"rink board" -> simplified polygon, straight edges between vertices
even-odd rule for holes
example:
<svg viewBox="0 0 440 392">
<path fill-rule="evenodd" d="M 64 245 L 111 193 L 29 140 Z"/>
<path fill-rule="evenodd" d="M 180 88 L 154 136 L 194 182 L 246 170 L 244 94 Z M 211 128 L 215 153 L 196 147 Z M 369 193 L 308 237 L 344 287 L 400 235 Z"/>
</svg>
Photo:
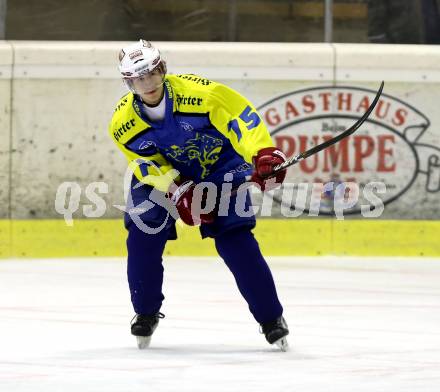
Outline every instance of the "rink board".
<svg viewBox="0 0 440 392">
<path fill-rule="evenodd" d="M 342 222 L 330 219 L 282 219 L 260 220 L 255 232 L 266 255 L 291 255 L 440 256 L 440 245 L 438 239 L 440 216 L 438 197 L 440 191 L 440 121 L 437 100 L 440 82 L 440 49 L 433 45 L 267 44 L 263 53 L 259 43 L 203 43 L 163 42 L 158 44 L 168 62 L 170 73 L 192 73 L 225 83 L 245 95 L 258 107 L 275 141 L 289 150 L 302 143 L 352 124 L 378 87 L 380 80 L 385 80 L 386 86 L 380 102 L 363 129 L 357 132 L 358 143 L 340 157 L 330 172 L 323 173 L 331 153 L 318 155 L 314 171 L 304 174 L 314 158 L 289 168 L 293 182 L 313 183 L 340 180 L 363 184 L 379 181 L 388 186 L 389 194 L 384 202 L 385 208 L 379 220 L 362 219 L 358 211 L 350 215 L 357 217 Z M 126 234 L 122 224 L 120 207 L 124 202 L 124 177 L 126 161 L 109 138 L 106 129 L 116 102 L 126 91 L 121 82 L 115 63 L 121 42 L 55 42 L 9 41 L 0 44 L 0 135 L 4 143 L 0 147 L 0 245 L 0 257 L 124 256 Z M 197 229 L 178 228 L 181 240 L 168 243 L 167 255 L 215 255 L 213 240 L 201 240 Z M 66 182 L 77 186 L 81 202 L 73 210 L 75 225 L 68 228 L 54 207 L 59 187 Z M 98 220 L 88 219 L 85 211 L 95 203 L 86 195 L 89 185 L 108 186 L 108 191 L 99 193 L 105 208 L 94 212 Z M 387 160 L 391 144 L 395 149 L 395 169 Z M 283 218 L 282 210 L 275 206 L 272 218 Z M 362 148 L 368 140 L 375 147 L 367 154 Z M 69 99 L 60 99 L 60 91 L 69 91 Z M 330 107 L 326 108 L 326 96 L 332 96 Z M 22 111 L 23 106 L 33 110 Z"/>
<path fill-rule="evenodd" d="M 435 45 L 414 45 L 265 43 L 263 52 L 261 43 L 157 42 L 167 62 L 170 74 L 190 73 L 227 84 L 248 98 L 257 108 L 275 143 L 289 156 L 353 124 L 374 96 L 381 80 L 385 80 L 385 87 L 380 101 L 366 123 L 353 135 L 354 143 L 338 144 L 339 154 L 332 148 L 291 167 L 287 174 L 287 182 L 312 184 L 337 180 L 367 184 L 380 182 L 386 185 L 388 193 L 382 197 L 386 207 L 380 219 L 387 220 L 440 220 L 438 201 L 440 190 L 440 119 L 438 107 L 438 94 L 440 83 L 440 48 Z M 90 218 L 86 207 L 95 204 L 88 196 L 87 190 L 99 185 L 104 190 L 96 193 L 105 203 L 92 218 L 116 219 L 121 215 L 118 207 L 124 203 L 124 177 L 127 166 L 125 159 L 106 131 L 116 103 L 126 92 L 117 69 L 117 55 L 122 42 L 65 42 L 9 41 L 0 44 L 0 134 L 3 142 L 0 150 L 0 219 L 60 219 L 61 215 L 54 207 L 56 196 L 66 183 L 75 185 L 76 193 L 81 195 L 80 204 L 71 211 L 76 218 Z M 60 91 L 70 92 L 64 99 L 60 99 Z M 271 218 L 284 218 L 274 210 Z M 362 215 L 357 210 L 350 212 L 360 219 Z M 330 156 L 340 157 L 331 163 Z"/>
<path fill-rule="evenodd" d="M 303 255 L 307 256 L 326 255 L 379 256 L 440 256 L 440 243 L 437 236 L 440 231 L 440 222 L 434 221 L 346 220 L 338 221 L 328 219 L 312 220 L 290 220 L 260 219 L 254 232 L 260 244 L 264 254 L 277 256 L 288 255 Z M 53 257 L 122 256 L 126 254 L 125 245 L 126 233 L 122 221 L 117 219 L 99 220 L 75 220 L 73 227 L 68 227 L 63 220 L 0 220 L 0 257 Z M 177 224 L 179 240 L 169 241 L 164 254 L 175 256 L 194 255 L 207 256 L 216 255 L 213 240 L 209 239 L 201 240 L 198 228 L 184 226 Z"/>
</svg>

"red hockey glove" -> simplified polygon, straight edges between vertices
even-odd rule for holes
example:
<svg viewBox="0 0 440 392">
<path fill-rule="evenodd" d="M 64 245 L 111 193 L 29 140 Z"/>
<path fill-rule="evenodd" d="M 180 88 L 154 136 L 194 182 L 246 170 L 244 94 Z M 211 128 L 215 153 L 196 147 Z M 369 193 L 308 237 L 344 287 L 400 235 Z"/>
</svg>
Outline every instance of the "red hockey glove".
<svg viewBox="0 0 440 392">
<path fill-rule="evenodd" d="M 273 147 L 267 147 L 258 151 L 257 155 L 253 157 L 254 171 L 252 175 L 251 181 L 260 185 L 262 191 L 266 191 L 277 188 L 284 180 L 286 175 L 286 169 L 280 171 L 277 175 L 270 179 L 266 179 L 267 176 L 271 174 L 276 166 L 285 162 L 286 161 L 286 157 L 282 151 Z"/>
<path fill-rule="evenodd" d="M 202 196 L 202 201 L 198 203 L 194 198 L 193 201 L 195 184 L 192 180 L 187 180 L 178 186 L 171 189 L 168 194 L 172 203 L 175 205 L 180 217 L 185 224 L 192 226 L 204 223 L 212 223 L 216 215 L 215 210 L 208 213 L 201 213 L 201 206 L 203 207 L 206 202 L 206 193 Z M 194 200 L 195 204 L 193 204 Z"/>
</svg>

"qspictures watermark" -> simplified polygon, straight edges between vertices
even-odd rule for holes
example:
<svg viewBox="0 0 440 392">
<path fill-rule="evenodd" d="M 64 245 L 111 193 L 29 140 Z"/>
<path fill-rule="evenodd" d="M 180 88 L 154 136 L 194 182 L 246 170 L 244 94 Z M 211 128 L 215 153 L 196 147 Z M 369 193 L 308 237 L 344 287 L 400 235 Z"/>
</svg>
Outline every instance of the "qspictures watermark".
<svg viewBox="0 0 440 392">
<path fill-rule="evenodd" d="M 226 173 L 221 184 L 210 182 L 202 182 L 195 185 L 191 207 L 194 216 L 211 213 L 215 208 L 217 216 L 227 216 L 232 207 L 238 216 L 245 217 L 256 215 L 263 217 L 280 216 L 274 211 L 279 209 L 282 216 L 286 218 L 296 218 L 303 215 L 312 216 L 320 216 L 323 202 L 331 203 L 335 218 L 342 221 L 346 213 L 354 208 L 358 208 L 364 218 L 377 218 L 384 212 L 384 204 L 379 195 L 385 195 L 387 190 L 385 184 L 381 182 L 370 182 L 361 187 L 354 182 L 300 183 L 285 182 L 275 190 L 263 193 L 261 203 L 248 205 L 247 200 L 248 189 L 253 193 L 261 193 L 259 185 L 254 183 L 244 182 L 237 189 L 232 186 L 233 177 L 232 173 Z M 169 219 L 179 220 L 179 216 L 176 208 L 166 193 L 151 187 L 143 200 L 136 204 L 132 196 L 132 192 L 145 184 L 138 182 L 132 189 L 133 166 L 128 166 L 124 178 L 124 191 L 125 205 L 112 204 L 110 207 L 126 212 L 139 229 L 148 234 L 155 234 L 165 228 Z M 63 182 L 57 189 L 55 200 L 55 209 L 64 219 L 68 226 L 73 226 L 74 220 L 73 215 L 81 210 L 83 215 L 88 218 L 98 218 L 104 216 L 109 207 L 102 196 L 109 193 L 109 185 L 104 182 L 92 182 L 83 189 L 77 182 Z M 157 207 L 162 208 L 166 211 L 164 220 L 159 226 L 151 227 L 141 217 L 150 210 Z M 163 174 L 158 170 L 158 181 L 162 175 L 164 180 L 168 182 L 177 178 L 178 174 L 176 170 Z M 90 203 L 81 204 L 81 196 L 85 196 Z M 275 182 L 275 178 L 268 181 Z"/>
</svg>

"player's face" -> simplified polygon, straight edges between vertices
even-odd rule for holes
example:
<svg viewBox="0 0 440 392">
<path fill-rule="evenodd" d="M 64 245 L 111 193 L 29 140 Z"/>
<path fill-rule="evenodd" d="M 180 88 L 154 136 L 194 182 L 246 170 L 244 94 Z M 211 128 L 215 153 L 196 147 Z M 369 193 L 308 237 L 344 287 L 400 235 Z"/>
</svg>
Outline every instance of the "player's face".
<svg viewBox="0 0 440 392">
<path fill-rule="evenodd" d="M 133 78 L 131 81 L 136 92 L 142 98 L 145 103 L 153 105 L 159 102 L 162 97 L 163 89 L 163 74 L 159 70 L 155 70 L 150 73 L 146 75 L 141 76 L 137 78 Z"/>
</svg>

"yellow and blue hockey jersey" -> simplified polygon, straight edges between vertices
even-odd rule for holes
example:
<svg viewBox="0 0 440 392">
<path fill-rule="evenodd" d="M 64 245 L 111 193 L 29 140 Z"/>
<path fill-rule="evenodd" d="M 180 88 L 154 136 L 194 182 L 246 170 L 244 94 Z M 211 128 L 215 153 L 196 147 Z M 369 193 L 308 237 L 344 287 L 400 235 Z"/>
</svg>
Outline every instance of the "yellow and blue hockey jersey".
<svg viewBox="0 0 440 392">
<path fill-rule="evenodd" d="M 274 145 L 265 125 L 253 105 L 236 91 L 222 84 L 193 75 L 167 75 L 164 82 L 166 103 L 165 118 L 161 121 L 150 121 L 145 113 L 143 104 L 135 94 L 129 93 L 119 100 L 110 124 L 109 131 L 112 138 L 130 162 L 144 160 L 140 165 L 135 165 L 134 173 L 139 180 L 166 192 L 173 177 L 162 176 L 174 168 L 183 176 L 196 182 L 209 181 L 221 183 L 226 172 L 239 173 L 244 177 L 252 171 L 252 158 L 262 148 Z"/>
</svg>

